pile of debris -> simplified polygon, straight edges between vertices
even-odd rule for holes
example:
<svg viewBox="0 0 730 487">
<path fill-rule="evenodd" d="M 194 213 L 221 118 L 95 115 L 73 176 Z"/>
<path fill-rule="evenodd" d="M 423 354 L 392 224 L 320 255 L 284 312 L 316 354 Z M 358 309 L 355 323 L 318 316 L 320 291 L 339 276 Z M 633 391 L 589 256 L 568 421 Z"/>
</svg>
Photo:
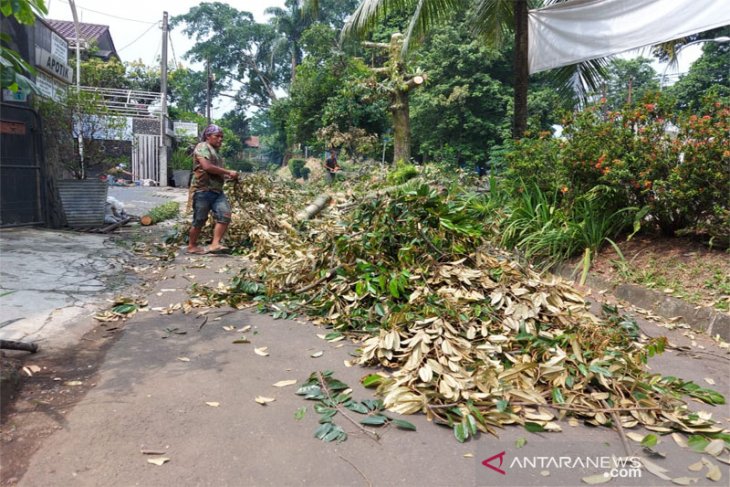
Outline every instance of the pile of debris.
<svg viewBox="0 0 730 487">
<path fill-rule="evenodd" d="M 374 381 L 387 409 L 405 414 L 424 412 L 434 420 L 454 427 L 458 439 L 465 439 L 478 431 L 489 432 L 505 424 L 518 423 L 533 431 L 560 431 L 557 419 L 567 414 L 594 425 L 619 425 L 627 429 L 640 424 L 656 432 L 682 431 L 711 437 L 723 431 L 706 415 L 692 413 L 681 398 L 689 396 L 710 404 L 725 403 L 722 395 L 687 381 L 649 373 L 645 366 L 648 358 L 664 350 L 665 340 L 643 338 L 637 329 L 629 329 L 591 314 L 582 295 L 557 277 L 541 275 L 506 252 L 491 246 L 492 236 L 476 217 L 489 195 L 443 190 L 443 183 L 417 181 L 396 191 L 371 192 L 365 197 L 340 196 L 322 216 L 304 226 L 294 216 L 303 203 L 291 188 L 249 179 L 239 184 L 231 196 L 235 211 L 233 228 L 248 235 L 253 265 L 235 278 L 227 290 L 205 290 L 209 302 L 225 301 L 235 306 L 258 301 L 263 309 L 294 314 L 302 312 L 336 332 L 365 339 L 357 363 L 382 366 L 394 371 Z"/>
</svg>

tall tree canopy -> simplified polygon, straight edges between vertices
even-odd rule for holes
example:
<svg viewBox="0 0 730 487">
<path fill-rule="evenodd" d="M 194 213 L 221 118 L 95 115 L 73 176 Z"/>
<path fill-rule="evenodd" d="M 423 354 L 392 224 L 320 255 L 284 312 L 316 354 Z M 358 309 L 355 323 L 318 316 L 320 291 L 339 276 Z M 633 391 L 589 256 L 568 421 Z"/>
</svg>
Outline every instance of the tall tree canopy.
<svg viewBox="0 0 730 487">
<path fill-rule="evenodd" d="M 227 4 L 217 2 L 203 3 L 193 8 L 186 14 L 173 17 L 169 23 L 172 28 L 184 24 L 183 32 L 190 37 L 195 39 L 196 43 L 185 55 L 186 59 L 201 63 L 208 63 L 221 90 L 236 88 L 239 81 L 241 85 L 236 96 L 238 104 L 265 107 L 278 98 L 276 90 L 285 87 L 291 78 L 290 64 L 282 62 L 281 53 L 276 51 L 278 34 L 272 25 L 255 23 L 252 13 L 239 11 Z"/>
</svg>

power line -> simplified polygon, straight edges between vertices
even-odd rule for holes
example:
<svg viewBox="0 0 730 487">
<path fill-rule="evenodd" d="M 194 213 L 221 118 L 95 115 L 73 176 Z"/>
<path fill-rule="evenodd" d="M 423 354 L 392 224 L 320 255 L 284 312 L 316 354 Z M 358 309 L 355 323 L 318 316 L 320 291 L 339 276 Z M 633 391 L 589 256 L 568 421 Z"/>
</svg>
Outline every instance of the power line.
<svg viewBox="0 0 730 487">
<path fill-rule="evenodd" d="M 158 23 L 154 23 L 151 25 L 145 30 L 142 34 L 126 45 L 124 47 L 117 49 L 117 53 L 125 49 L 135 43 L 139 40 L 145 35 L 154 27 L 158 25 Z"/>
<path fill-rule="evenodd" d="M 81 10 L 92 12 L 101 15 L 109 17 L 132 22 L 136 22 L 146 24 L 158 24 L 158 20 L 153 22 L 127 18 L 91 9 L 84 7 L 81 5 L 77 4 L 77 7 Z M 68 4 L 68 0 L 62 0 L 63 2 Z M 49 3 L 49 10 L 50 8 L 50 1 Z"/>
<path fill-rule="evenodd" d="M 178 66 L 178 63 L 176 57 L 171 35 L 169 29 L 168 32 L 168 38 L 170 46 L 172 53 L 173 60 L 175 68 L 176 70 Z"/>
</svg>

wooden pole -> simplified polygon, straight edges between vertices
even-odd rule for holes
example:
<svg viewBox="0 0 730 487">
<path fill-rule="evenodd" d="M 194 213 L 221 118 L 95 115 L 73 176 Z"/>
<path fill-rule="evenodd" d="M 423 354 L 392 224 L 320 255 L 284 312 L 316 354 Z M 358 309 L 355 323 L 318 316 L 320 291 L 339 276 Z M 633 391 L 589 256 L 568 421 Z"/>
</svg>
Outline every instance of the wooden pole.
<svg viewBox="0 0 730 487">
<path fill-rule="evenodd" d="M 9 340 L 0 340 L 0 349 L 5 349 L 27 351 L 35 354 L 38 350 L 37 344 L 31 342 L 31 343 Z"/>
</svg>

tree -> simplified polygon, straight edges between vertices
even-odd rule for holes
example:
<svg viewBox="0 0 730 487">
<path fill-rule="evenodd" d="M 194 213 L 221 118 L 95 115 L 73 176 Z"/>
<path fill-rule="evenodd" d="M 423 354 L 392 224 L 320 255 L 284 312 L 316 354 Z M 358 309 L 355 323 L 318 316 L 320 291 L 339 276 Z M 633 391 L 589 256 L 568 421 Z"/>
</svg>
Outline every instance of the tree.
<svg viewBox="0 0 730 487">
<path fill-rule="evenodd" d="M 206 93 L 207 73 L 203 71 L 195 71 L 181 66 L 176 69 L 169 72 L 168 78 L 169 98 L 171 113 L 175 110 L 182 112 L 190 112 L 204 114 L 206 108 L 207 98 Z M 220 90 L 219 85 L 215 84 L 213 86 L 212 95 L 217 95 Z"/>
<path fill-rule="evenodd" d="M 126 71 L 124 65 L 115 58 L 105 61 L 99 58 L 91 57 L 82 61 L 80 68 L 81 75 L 80 84 L 84 86 L 88 86 L 102 88 L 116 88 L 123 89 L 129 87 L 125 75 Z"/>
<path fill-rule="evenodd" d="M 491 75 L 493 70 L 499 72 L 504 64 L 503 54 L 471 39 L 467 31 L 454 22 L 433 32 L 418 54 L 416 62 L 429 73 L 429 83 L 425 89 L 416 91 L 411 99 L 414 141 L 419 153 L 428 159 L 436 158 L 455 164 L 476 168 L 485 168 L 490 147 L 503 143 L 504 120 L 508 119 L 510 97 L 508 87 Z"/>
<path fill-rule="evenodd" d="M 656 78 L 657 73 L 651 65 L 651 60 L 643 57 L 628 60 L 617 58 L 611 61 L 608 71 L 609 75 L 606 84 L 606 94 L 607 106 L 613 110 L 620 110 L 624 105 L 641 100 L 647 93 L 660 90 L 659 83 Z"/>
<path fill-rule="evenodd" d="M 69 93 L 64 100 L 58 101 L 37 97 L 36 106 L 44 122 L 43 127 L 44 149 L 48 158 L 59 165 L 77 179 L 86 179 L 91 168 L 102 172 L 116 164 L 116 159 L 105 147 L 105 141 L 120 138 L 126 126 L 126 120 L 122 117 L 111 116 L 108 109 L 99 102 L 99 95 L 83 91 L 79 93 Z M 83 155 L 79 150 L 77 144 L 79 140 L 83 140 Z"/>
<path fill-rule="evenodd" d="M 273 26 L 254 22 L 252 13 L 239 11 L 229 5 L 221 3 L 202 3 L 183 15 L 173 17 L 170 22 L 171 29 L 185 23 L 183 33 L 196 40 L 196 44 L 185 54 L 185 58 L 197 62 L 210 64 L 211 72 L 215 75 L 217 87 L 222 91 L 230 89 L 239 82 L 243 84 L 235 96 L 237 103 L 265 107 L 277 98 L 276 90 L 285 86 L 290 78 L 290 66 L 276 49 L 278 35 Z"/>
<path fill-rule="evenodd" d="M 0 36 L 0 89 L 8 89 L 16 93 L 21 88 L 28 90 L 35 89 L 35 84 L 25 75 L 31 75 L 35 73 L 35 69 L 22 58 L 19 53 L 10 47 L 13 41 L 8 33 L 2 32 Z M 1 0 L 0 5 L 0 11 L 4 17 L 12 17 L 19 23 L 23 25 L 34 25 L 37 16 L 43 17 L 47 14 L 48 10 L 43 0 Z"/>
<path fill-rule="evenodd" d="M 475 32 L 487 38 L 491 46 L 500 47 L 509 34 L 513 32 L 514 52 L 513 138 L 520 138 L 526 129 L 528 117 L 527 105 L 529 74 L 528 69 L 527 34 L 528 6 L 536 6 L 558 2 L 562 0 L 478 0 L 472 9 L 466 0 L 363 0 L 343 30 L 343 37 L 361 37 L 369 32 L 393 10 L 399 8 L 407 9 L 412 13 L 404 41 L 402 54 L 404 57 L 412 45 L 424 38 L 433 27 L 462 12 L 468 12 L 468 21 Z M 556 79 L 573 87 L 585 87 L 595 89 L 599 79 L 605 75 L 605 60 L 599 59 L 555 70 Z M 575 82 L 577 76 L 579 83 Z"/>
<path fill-rule="evenodd" d="M 388 54 L 388 59 L 385 65 L 379 68 L 371 68 L 376 75 L 383 76 L 384 80 L 380 82 L 378 88 L 389 96 L 390 100 L 389 108 L 391 113 L 394 132 L 394 162 L 410 162 L 411 137 L 409 96 L 411 91 L 425 82 L 425 73 L 408 73 L 405 61 L 401 55 L 403 35 L 399 33 L 391 35 L 390 44 L 381 43 L 363 42 L 363 46 L 386 50 Z"/>
<path fill-rule="evenodd" d="M 697 111 L 702 105 L 703 98 L 712 89 L 718 99 L 730 99 L 730 44 L 726 43 L 722 44 L 709 42 L 704 44 L 702 56 L 691 66 L 687 75 L 682 77 L 679 81 L 669 88 L 669 92 L 676 97 L 679 108 Z M 728 35 L 730 31 L 728 27 L 724 35 Z"/>
<path fill-rule="evenodd" d="M 289 54 L 291 70 L 290 79 L 293 80 L 296 73 L 296 68 L 301 62 L 303 54 L 301 47 L 301 37 L 303 33 L 312 21 L 312 16 L 304 12 L 299 0 L 285 0 L 286 10 L 279 7 L 270 7 L 265 10 L 265 14 L 273 16 L 270 22 L 276 30 L 281 36 L 278 41 L 277 48 L 281 48 Z"/>
</svg>

